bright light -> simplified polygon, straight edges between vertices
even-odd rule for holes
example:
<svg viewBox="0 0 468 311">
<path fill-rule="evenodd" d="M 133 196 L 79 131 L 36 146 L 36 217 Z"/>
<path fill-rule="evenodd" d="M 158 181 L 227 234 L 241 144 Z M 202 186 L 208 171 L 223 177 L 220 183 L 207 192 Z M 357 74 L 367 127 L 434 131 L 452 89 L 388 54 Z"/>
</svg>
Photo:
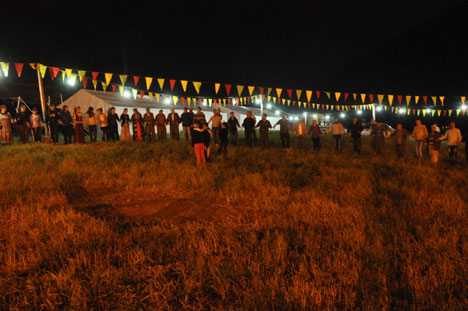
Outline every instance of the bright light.
<svg viewBox="0 0 468 311">
<path fill-rule="evenodd" d="M 76 81 L 76 76 L 72 76 L 71 78 L 67 79 L 67 84 L 70 86 L 74 86 Z"/>
<path fill-rule="evenodd" d="M 400 115 L 401 114 L 404 114 L 405 112 L 405 108 L 404 110 L 403 108 L 399 110 Z"/>
<path fill-rule="evenodd" d="M 426 111 L 429 115 L 432 111 L 431 109 L 426 109 Z"/>
<path fill-rule="evenodd" d="M 307 116 L 307 112 L 304 112 L 303 114 L 306 119 Z"/>
<path fill-rule="evenodd" d="M 237 103 L 235 99 L 233 99 L 232 102 L 233 106 L 234 105 Z M 206 105 L 206 104 L 207 103 L 203 104 Z"/>
<path fill-rule="evenodd" d="M 362 110 L 357 110 L 357 114 L 360 115 L 362 114 Z"/>
<path fill-rule="evenodd" d="M 207 103 L 205 99 L 202 103 L 203 106 L 207 106 Z M 235 100 L 234 103 L 235 105 Z"/>
<path fill-rule="evenodd" d="M 167 96 L 164 100 L 164 104 L 169 105 L 171 103 L 171 99 L 168 97 Z"/>
<path fill-rule="evenodd" d="M 345 114 L 343 113 L 341 113 L 340 116 L 341 118 L 345 118 Z"/>
<path fill-rule="evenodd" d="M 378 111 L 382 111 L 382 107 L 381 106 L 377 106 L 379 107 L 376 107 L 377 112 Z"/>
<path fill-rule="evenodd" d="M 129 91 L 124 91 L 123 96 L 127 98 L 130 98 L 131 96 L 131 92 Z"/>
<path fill-rule="evenodd" d="M 256 104 L 260 104 L 260 99 L 258 98 L 256 98 L 255 101 Z"/>
<path fill-rule="evenodd" d="M 331 116 L 327 115 L 324 117 L 328 120 L 330 117 Z"/>
<path fill-rule="evenodd" d="M 466 110 L 467 108 L 467 106 L 463 104 L 461 107 L 462 110 Z"/>
<path fill-rule="evenodd" d="M 269 103 L 268 105 L 267 103 L 267 109 L 271 109 L 272 107 L 273 106 Z"/>
<path fill-rule="evenodd" d="M 296 115 L 294 118 L 295 121 L 299 120 L 299 119 Z"/>
<path fill-rule="evenodd" d="M 316 119 L 317 119 L 317 114 L 313 114 L 313 118 Z"/>
</svg>

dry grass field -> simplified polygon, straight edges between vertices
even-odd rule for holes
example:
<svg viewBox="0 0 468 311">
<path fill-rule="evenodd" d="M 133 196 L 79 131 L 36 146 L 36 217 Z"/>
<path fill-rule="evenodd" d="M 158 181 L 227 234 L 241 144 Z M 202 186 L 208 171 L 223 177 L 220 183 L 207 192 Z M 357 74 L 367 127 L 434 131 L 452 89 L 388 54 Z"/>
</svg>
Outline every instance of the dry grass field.
<svg viewBox="0 0 468 311">
<path fill-rule="evenodd" d="M 448 156 L 444 145 L 440 167 L 430 167 L 428 159 L 418 164 L 410 142 L 407 158 L 401 161 L 394 157 L 392 144 L 388 143 L 386 159 L 375 156 L 365 140 L 362 157 L 352 153 L 349 139 L 345 138 L 345 149 L 340 155 L 333 152 L 329 138 L 320 153 L 282 150 L 277 145 L 267 150 L 259 148 L 230 147 L 228 155 L 216 157 L 204 167 L 196 167 L 193 153 L 184 141 L 166 143 L 104 143 L 83 146 L 17 145 L 0 148 L 0 310 L 468 310 L 468 168 L 460 150 L 460 164 L 454 168 L 444 161 Z"/>
</svg>

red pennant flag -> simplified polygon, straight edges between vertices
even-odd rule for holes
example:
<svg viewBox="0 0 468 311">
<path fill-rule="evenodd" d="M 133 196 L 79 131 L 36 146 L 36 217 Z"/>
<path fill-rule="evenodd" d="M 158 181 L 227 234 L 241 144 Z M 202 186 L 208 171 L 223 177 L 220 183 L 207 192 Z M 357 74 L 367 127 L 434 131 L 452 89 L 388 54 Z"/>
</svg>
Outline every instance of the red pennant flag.
<svg viewBox="0 0 468 311">
<path fill-rule="evenodd" d="M 264 91 L 264 87 L 259 87 L 260 92 L 263 96 Z"/>
<path fill-rule="evenodd" d="M 113 84 L 111 85 L 113 94 L 115 94 L 116 90 L 116 86 L 117 85 Z"/>
<path fill-rule="evenodd" d="M 93 80 L 97 80 L 97 78 L 99 74 L 99 72 L 92 72 L 92 76 Z"/>
<path fill-rule="evenodd" d="M 427 101 L 428 97 L 427 96 L 423 96 L 424 103 L 427 104 Z"/>
<path fill-rule="evenodd" d="M 239 96 L 236 101 L 237 106 L 239 106 L 240 100 Z"/>
<path fill-rule="evenodd" d="M 416 115 L 416 109 L 413 109 L 413 115 Z"/>
<path fill-rule="evenodd" d="M 231 89 L 232 85 L 230 84 L 225 84 L 225 87 L 227 95 L 229 96 L 230 94 Z"/>
<path fill-rule="evenodd" d="M 401 105 L 402 97 L 402 95 L 397 95 L 397 100 L 398 98 L 399 105 Z"/>
<path fill-rule="evenodd" d="M 83 77 L 82 81 L 83 85 L 83 88 L 86 89 L 87 88 L 87 84 L 88 80 L 86 77 Z"/>
<path fill-rule="evenodd" d="M 228 105 L 231 105 L 231 100 L 232 99 L 228 98 Z"/>
<path fill-rule="evenodd" d="M 296 102 L 296 101 L 293 100 L 293 108 L 295 106 Z"/>
<path fill-rule="evenodd" d="M 134 81 L 134 85 L 137 86 L 138 83 L 140 78 L 139 76 L 133 76 Z"/>
<path fill-rule="evenodd" d="M 181 100 L 183 104 L 184 107 L 185 105 L 186 101 L 185 97 L 181 97 Z"/>
<path fill-rule="evenodd" d="M 349 95 L 349 93 L 344 93 L 344 101 L 346 101 Z"/>
<path fill-rule="evenodd" d="M 57 67 L 49 67 L 50 74 L 53 81 L 57 76 L 58 74 L 60 69 Z"/>
<path fill-rule="evenodd" d="M 318 99 L 320 98 L 320 91 L 316 91 L 317 100 Z"/>
<path fill-rule="evenodd" d="M 311 103 L 309 101 L 308 106 L 309 109 L 311 107 Z"/>
<path fill-rule="evenodd" d="M 140 99 L 143 100 L 143 95 L 144 97 L 145 91 L 143 90 L 141 90 L 139 91 L 140 95 Z"/>
<path fill-rule="evenodd" d="M 447 114 L 447 110 L 444 110 L 443 112 L 444 116 L 445 118 Z"/>
<path fill-rule="evenodd" d="M 462 111 L 462 115 L 465 116 L 466 112 L 466 109 L 463 109 Z"/>
<path fill-rule="evenodd" d="M 287 89 L 287 91 L 289 98 L 292 98 L 292 91 L 294 90 L 290 89 Z"/>
<path fill-rule="evenodd" d="M 250 106 L 251 101 L 251 97 L 248 97 L 248 103 Z"/>
<path fill-rule="evenodd" d="M 15 67 L 19 78 L 21 77 L 22 72 L 24 64 L 25 63 L 15 63 Z"/>
<path fill-rule="evenodd" d="M 369 98 L 371 103 L 372 103 L 374 98 L 374 94 L 369 94 Z"/>
<path fill-rule="evenodd" d="M 325 108 L 325 105 L 323 103 L 322 105 L 322 110 L 326 109 Z"/>
<path fill-rule="evenodd" d="M 173 80 L 171 79 L 169 80 L 170 84 L 171 91 L 173 91 L 176 81 L 177 80 Z"/>
</svg>

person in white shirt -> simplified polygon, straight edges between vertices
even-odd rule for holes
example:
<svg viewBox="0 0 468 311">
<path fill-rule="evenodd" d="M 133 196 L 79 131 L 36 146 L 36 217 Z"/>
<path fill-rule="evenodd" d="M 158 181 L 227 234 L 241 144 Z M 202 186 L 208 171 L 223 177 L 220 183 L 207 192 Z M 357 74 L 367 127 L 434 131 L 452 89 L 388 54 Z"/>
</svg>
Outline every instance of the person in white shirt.
<svg viewBox="0 0 468 311">
<path fill-rule="evenodd" d="M 345 134 L 346 133 L 345 129 L 336 116 L 334 119 L 334 123 L 329 127 L 326 133 L 327 134 L 331 132 L 332 132 L 335 149 L 337 152 L 341 151 L 341 134 Z"/>
<path fill-rule="evenodd" d="M 307 135 L 307 130 L 306 125 L 302 116 L 301 118 L 300 116 L 299 121 L 294 127 L 292 131 L 296 133 L 297 142 L 299 150 L 300 149 L 304 149 L 304 142 L 305 138 Z"/>
<path fill-rule="evenodd" d="M 456 164 L 457 160 L 458 145 L 460 144 L 462 140 L 462 136 L 460 131 L 459 129 L 455 127 L 455 122 L 451 122 L 450 124 L 450 128 L 446 131 L 444 136 L 440 137 L 439 140 L 444 141 L 442 140 L 448 139 L 449 154 L 449 158 L 452 163 L 452 164 Z"/>
</svg>

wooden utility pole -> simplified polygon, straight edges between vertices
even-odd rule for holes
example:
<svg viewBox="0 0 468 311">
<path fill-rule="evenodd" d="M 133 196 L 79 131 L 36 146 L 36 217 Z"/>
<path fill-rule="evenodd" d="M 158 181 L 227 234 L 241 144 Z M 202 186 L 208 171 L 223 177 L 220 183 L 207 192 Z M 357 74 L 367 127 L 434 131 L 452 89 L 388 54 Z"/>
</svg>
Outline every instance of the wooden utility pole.
<svg viewBox="0 0 468 311">
<path fill-rule="evenodd" d="M 40 70 L 40 65 L 38 62 L 36 65 L 37 69 L 37 73 L 39 90 L 41 103 L 42 114 L 43 118 L 43 122 L 45 122 L 46 118 L 46 109 L 45 96 L 44 91 L 43 82 Z M 45 133 L 46 137 L 49 137 L 49 133 L 47 125 L 45 128 Z"/>
</svg>

